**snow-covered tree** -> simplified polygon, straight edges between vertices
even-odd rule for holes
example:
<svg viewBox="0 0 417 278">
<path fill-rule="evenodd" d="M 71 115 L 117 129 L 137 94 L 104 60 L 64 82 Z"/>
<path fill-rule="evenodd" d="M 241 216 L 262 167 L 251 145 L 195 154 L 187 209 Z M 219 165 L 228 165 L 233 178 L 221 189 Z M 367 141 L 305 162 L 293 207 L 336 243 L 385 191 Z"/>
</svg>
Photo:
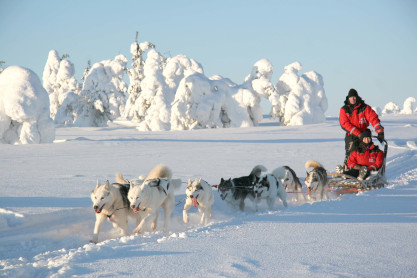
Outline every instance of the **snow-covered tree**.
<svg viewBox="0 0 417 278">
<path fill-rule="evenodd" d="M 39 78 L 34 72 L 28 69 L 17 66 L 10 66 L 3 71 L 0 75 L 0 142 L 11 144 L 23 144 L 52 143 L 55 138 L 55 127 L 50 115 L 48 93 L 43 87 Z"/>
<path fill-rule="evenodd" d="M 63 119 L 60 118 L 56 119 L 56 115 L 62 104 L 66 99 L 68 94 L 79 94 L 79 85 L 74 76 L 75 73 L 74 66 L 68 59 L 69 55 L 65 53 L 60 59 L 57 50 L 51 50 L 48 55 L 48 59 L 44 68 L 43 77 L 43 84 L 49 95 L 50 103 L 50 112 L 51 118 L 55 120 L 56 123 L 63 123 Z M 68 107 L 62 107 L 64 111 L 68 110 Z M 67 115 L 65 115 L 65 122 L 67 122 Z M 59 113 L 62 118 L 62 111 Z"/>
<path fill-rule="evenodd" d="M 380 116 L 382 115 L 382 109 L 378 106 L 374 106 L 376 107 L 372 107 L 372 108 L 376 113 L 379 117 Z"/>
<path fill-rule="evenodd" d="M 52 94 L 54 91 L 55 86 L 57 78 L 58 71 L 60 66 L 61 59 L 59 56 L 58 52 L 55 50 L 50 50 L 47 61 L 44 68 L 43 75 L 43 86 L 48 93 L 48 94 Z"/>
<path fill-rule="evenodd" d="M 3 66 L 5 63 L 5 61 L 1 61 L 0 59 L 0 74 L 4 71 Z"/>
<path fill-rule="evenodd" d="M 141 90 L 139 97 L 137 100 L 137 112 L 140 121 L 139 130 L 151 130 L 155 131 L 160 130 L 170 130 L 170 105 L 174 97 L 171 93 L 167 86 L 163 75 L 164 59 L 155 49 L 151 49 L 147 54 L 147 58 L 144 65 L 144 78 L 141 82 L 140 86 Z"/>
<path fill-rule="evenodd" d="M 140 95 L 141 89 L 141 83 L 145 76 L 143 70 L 144 65 L 143 56 L 147 50 L 151 49 L 155 47 L 152 43 L 146 42 L 139 44 L 135 42 L 131 44 L 130 51 L 133 56 L 132 59 L 132 69 L 128 69 L 128 73 L 130 81 L 128 89 L 129 96 L 126 104 L 124 117 L 130 119 L 134 121 L 140 122 L 141 120 L 138 113 L 138 103 L 136 103 Z"/>
<path fill-rule="evenodd" d="M 56 77 L 56 82 L 54 87 L 54 91 L 49 95 L 50 103 L 51 116 L 54 120 L 58 111 L 67 97 L 68 94 L 73 93 L 77 94 L 79 89 L 79 85 L 74 76 L 75 72 L 73 64 L 67 60 L 62 60 Z"/>
<path fill-rule="evenodd" d="M 246 77 L 245 83 L 241 86 L 255 93 L 256 100 L 256 104 L 252 107 L 248 107 L 251 118 L 256 126 L 262 119 L 262 111 L 260 105 L 260 96 L 267 99 L 272 103 L 271 117 L 275 118 L 279 116 L 279 112 L 281 109 L 278 93 L 275 86 L 271 82 L 273 71 L 273 67 L 271 63 L 267 59 L 263 59 L 256 62 L 253 67 L 251 74 Z"/>
<path fill-rule="evenodd" d="M 175 93 L 182 79 L 195 73 L 199 73 L 204 74 L 203 68 L 200 64 L 193 59 L 191 59 L 181 54 L 174 57 L 167 59 L 166 64 L 163 70 L 163 76 L 165 77 L 165 81 L 170 90 Z"/>
<path fill-rule="evenodd" d="M 289 65 L 284 68 L 285 73 L 281 76 L 277 85 L 277 89 L 280 96 L 284 96 L 281 103 L 284 105 L 284 113 L 281 122 L 285 125 L 297 125 L 310 124 L 324 122 L 325 118 L 325 114 L 324 114 L 328 107 L 327 99 L 325 93 L 323 80 L 321 75 L 313 71 L 307 72 L 300 76 L 297 73 L 303 68 L 299 62 L 296 62 Z"/>
<path fill-rule="evenodd" d="M 399 113 L 400 110 L 398 105 L 393 102 L 390 102 L 386 104 L 382 112 L 384 114 L 395 114 Z"/>
<path fill-rule="evenodd" d="M 80 96 L 83 103 L 82 107 L 82 111 L 78 111 L 75 121 L 75 125 L 80 126 L 105 126 L 107 121 L 111 121 L 123 114 L 125 102 L 125 94 L 127 90 L 126 84 L 123 80 L 123 77 L 128 60 L 122 55 L 117 55 L 114 60 L 106 60 L 94 64 L 86 76 Z"/>
<path fill-rule="evenodd" d="M 220 76 L 214 76 L 209 79 L 204 74 L 196 73 L 185 78 L 181 81 L 175 96 L 171 113 L 171 129 L 184 130 L 198 128 L 238 127 L 245 127 L 257 125 L 257 119 L 251 111 L 258 111 L 259 100 L 259 96 L 251 90 L 243 86 L 239 86 L 227 79 Z"/>
<path fill-rule="evenodd" d="M 203 73 L 196 73 L 182 79 L 178 87 L 173 104 L 171 114 L 171 128 L 175 130 L 186 130 L 198 128 L 214 128 L 223 126 L 221 119 L 222 103 L 224 103 L 225 93 L 225 88 L 219 90 L 219 86 L 225 85 L 218 80 L 217 81 L 217 86 L 212 84 L 208 78 Z"/>
<path fill-rule="evenodd" d="M 403 109 L 401 110 L 401 114 L 413 114 L 414 110 L 415 110 L 414 105 L 416 103 L 416 99 L 413 97 L 408 97 L 405 101 L 403 105 Z"/>
</svg>

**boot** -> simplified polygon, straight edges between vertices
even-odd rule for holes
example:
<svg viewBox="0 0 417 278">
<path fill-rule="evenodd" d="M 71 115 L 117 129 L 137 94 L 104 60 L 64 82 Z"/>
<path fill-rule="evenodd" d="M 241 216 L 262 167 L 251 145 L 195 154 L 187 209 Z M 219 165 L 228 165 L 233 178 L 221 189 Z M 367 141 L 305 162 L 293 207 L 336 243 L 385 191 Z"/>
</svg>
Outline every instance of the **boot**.
<svg viewBox="0 0 417 278">
<path fill-rule="evenodd" d="M 360 171 L 359 169 L 359 174 L 357 179 L 361 181 L 363 180 L 368 172 L 368 170 L 366 166 L 361 166 Z"/>
</svg>

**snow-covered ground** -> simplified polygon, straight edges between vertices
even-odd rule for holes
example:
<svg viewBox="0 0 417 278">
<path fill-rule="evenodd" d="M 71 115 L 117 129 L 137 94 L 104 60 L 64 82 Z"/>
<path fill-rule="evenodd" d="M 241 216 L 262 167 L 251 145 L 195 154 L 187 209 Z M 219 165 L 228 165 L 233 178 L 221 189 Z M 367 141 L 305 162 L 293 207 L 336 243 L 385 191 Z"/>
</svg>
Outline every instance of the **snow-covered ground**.
<svg viewBox="0 0 417 278">
<path fill-rule="evenodd" d="M 57 127 L 54 144 L 18 145 L 0 144 L 0 276 L 15 277 L 246 277 L 417 277 L 417 118 L 415 114 L 385 116 L 381 119 L 389 145 L 387 164 L 387 177 L 390 184 L 385 188 L 355 195 L 331 196 L 331 200 L 306 204 L 290 201 L 286 210 L 278 200 L 274 210 L 268 211 L 265 203 L 257 213 L 249 200 L 244 212 L 237 212 L 227 206 L 215 192 L 212 221 L 207 225 L 199 225 L 199 215 L 195 208 L 190 209 L 190 225 L 182 222 L 183 202 L 176 206 L 167 234 L 160 230 L 140 236 L 134 235 L 122 237 L 106 222 L 97 245 L 89 243 L 95 218 L 89 196 L 97 181 L 114 180 L 115 173 L 119 171 L 129 180 L 146 173 L 155 165 L 162 163 L 170 166 L 176 178 L 187 179 L 202 178 L 214 185 L 219 183 L 221 177 L 226 178 L 247 175 L 256 164 L 263 164 L 270 171 L 279 166 L 290 165 L 301 178 L 305 177 L 304 162 L 310 159 L 318 159 L 330 172 L 342 162 L 344 153 L 344 134 L 336 118 L 328 118 L 324 123 L 304 126 L 279 126 L 273 122 L 265 121 L 258 127 L 181 131 L 141 132 L 123 122 L 113 122 L 110 127 L 99 128 Z M 184 200 L 185 184 L 176 193 L 176 201 Z"/>
</svg>

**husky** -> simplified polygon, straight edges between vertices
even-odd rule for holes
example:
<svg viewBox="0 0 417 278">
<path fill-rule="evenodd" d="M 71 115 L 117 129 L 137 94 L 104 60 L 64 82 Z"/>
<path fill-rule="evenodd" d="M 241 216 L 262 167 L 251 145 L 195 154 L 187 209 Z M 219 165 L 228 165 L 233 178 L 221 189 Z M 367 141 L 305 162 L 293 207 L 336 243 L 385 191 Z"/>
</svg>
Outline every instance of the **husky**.
<svg viewBox="0 0 417 278">
<path fill-rule="evenodd" d="M 272 210 L 276 200 L 278 196 L 280 198 L 285 208 L 289 206 L 286 200 L 287 194 L 279 176 L 280 171 L 279 167 L 270 174 L 264 174 L 256 184 L 254 189 L 256 197 L 257 197 L 255 201 L 257 211 L 257 203 L 262 199 L 266 199 L 269 209 Z"/>
<path fill-rule="evenodd" d="M 292 169 L 288 166 L 283 166 L 274 170 L 276 174 L 276 177 L 282 182 L 285 189 L 287 193 L 289 192 L 294 193 L 294 197 L 297 202 L 301 199 L 302 201 L 306 200 L 304 195 L 302 191 L 302 185 L 294 170 Z"/>
<path fill-rule="evenodd" d="M 114 183 L 110 184 L 108 180 L 102 186 L 98 180 L 95 188 L 91 193 L 91 199 L 93 203 L 93 208 L 96 214 L 96 218 L 93 236 L 90 242 L 97 243 L 100 230 L 106 219 L 110 221 L 115 228 L 120 228 L 123 236 L 124 236 L 129 234 L 128 227 L 128 215 L 136 219 L 136 225 L 138 225 L 141 219 L 141 215 L 133 212 L 133 211 L 130 207 L 129 201 L 127 197 L 130 185 L 124 183 Z"/>
<path fill-rule="evenodd" d="M 135 233 L 143 234 L 145 232 L 149 231 L 149 225 L 151 230 L 155 230 L 158 217 L 158 209 L 161 207 L 164 211 L 164 225 L 163 229 L 166 233 L 168 227 L 168 223 L 173 211 L 175 205 L 174 190 L 179 188 L 181 184 L 181 179 L 172 179 L 172 172 L 167 166 L 161 165 L 156 165 L 149 173 L 145 180 L 142 184 L 132 183 L 128 193 L 128 197 L 132 209 L 136 212 L 144 212 L 145 216 L 144 217 L 133 231 Z"/>
<path fill-rule="evenodd" d="M 319 195 L 320 200 L 328 200 L 328 185 L 327 172 L 319 162 L 312 160 L 306 161 L 305 168 L 307 169 L 313 166 L 313 169 L 309 172 L 307 174 L 305 181 L 307 188 L 307 196 L 309 200 L 315 200 L 318 198 L 315 196 Z"/>
<path fill-rule="evenodd" d="M 245 202 L 246 197 L 249 197 L 252 201 L 255 200 L 254 187 L 258 181 L 263 171 L 268 171 L 265 167 L 261 165 L 256 165 L 252 170 L 249 176 L 245 176 L 237 178 L 225 180 L 222 177 L 220 183 L 218 186 L 218 190 L 222 199 L 234 207 L 238 205 L 240 210 L 242 211 L 244 210 Z"/>
<path fill-rule="evenodd" d="M 207 224 L 207 218 L 212 218 L 211 208 L 214 201 L 214 196 L 213 191 L 210 185 L 205 181 L 201 179 L 192 181 L 189 179 L 187 188 L 186 189 L 186 194 L 187 198 L 184 206 L 183 213 L 183 219 L 184 223 L 188 223 L 189 219 L 187 211 L 192 207 L 190 206 L 198 207 L 198 211 L 199 211 L 201 215 L 200 224 Z"/>
</svg>

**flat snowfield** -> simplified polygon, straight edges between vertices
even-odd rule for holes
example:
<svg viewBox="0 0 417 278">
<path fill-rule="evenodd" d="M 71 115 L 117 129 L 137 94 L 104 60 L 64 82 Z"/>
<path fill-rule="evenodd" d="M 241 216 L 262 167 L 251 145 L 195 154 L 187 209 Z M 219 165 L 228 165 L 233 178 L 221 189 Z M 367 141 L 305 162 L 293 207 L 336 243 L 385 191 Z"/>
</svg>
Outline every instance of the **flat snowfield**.
<svg viewBox="0 0 417 278">
<path fill-rule="evenodd" d="M 262 164 L 270 171 L 282 165 L 291 166 L 303 181 L 306 174 L 305 161 L 312 159 L 317 160 L 331 173 L 344 159 L 344 135 L 337 118 L 327 118 L 326 123 L 301 126 L 280 126 L 272 121 L 265 120 L 259 127 L 157 132 L 142 132 L 124 122 L 116 122 L 105 128 L 58 127 L 54 144 L 26 145 L 0 145 L 0 276 L 15 277 L 417 277 L 417 116 L 409 115 L 382 116 L 381 120 L 389 146 L 386 173 L 389 185 L 384 188 L 354 195 L 330 196 L 330 200 L 312 203 L 295 202 L 292 194 L 288 194 L 289 207 L 285 209 L 278 199 L 273 210 L 268 210 L 266 203 L 261 203 L 257 212 L 249 199 L 243 212 L 234 210 L 222 201 L 217 191 L 214 192 L 213 217 L 207 225 L 199 225 L 200 213 L 194 208 L 190 209 L 190 224 L 184 224 L 182 220 L 186 183 L 190 179 L 202 178 L 212 185 L 218 184 L 220 179 L 248 175 L 255 165 Z M 89 243 L 93 230 L 95 218 L 90 195 L 97 182 L 115 181 L 115 173 L 120 172 L 129 180 L 145 175 L 156 164 L 164 164 L 171 168 L 174 178 L 182 178 L 183 186 L 175 192 L 176 206 L 167 233 L 162 232 L 162 209 L 156 232 L 121 237 L 109 222 L 105 223 L 97 244 Z M 133 220 L 128 224 L 131 231 L 134 227 Z"/>
</svg>

